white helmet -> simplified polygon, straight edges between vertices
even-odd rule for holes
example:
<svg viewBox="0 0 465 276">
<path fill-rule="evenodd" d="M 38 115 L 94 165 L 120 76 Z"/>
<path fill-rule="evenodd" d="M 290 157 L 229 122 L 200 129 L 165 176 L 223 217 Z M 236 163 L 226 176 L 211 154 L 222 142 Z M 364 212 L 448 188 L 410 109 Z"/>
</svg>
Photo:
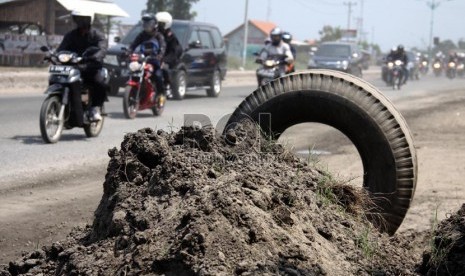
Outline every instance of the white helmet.
<svg viewBox="0 0 465 276">
<path fill-rule="evenodd" d="M 91 23 L 92 24 L 94 17 L 94 13 L 90 11 L 73 10 L 71 13 L 73 20 L 77 25 L 79 27 L 90 27 Z"/>
<path fill-rule="evenodd" d="M 173 18 L 172 18 L 171 14 L 165 11 L 161 12 L 159 12 L 155 15 L 157 20 L 159 24 L 159 28 L 166 30 L 167 29 L 171 27 L 172 25 Z"/>
</svg>

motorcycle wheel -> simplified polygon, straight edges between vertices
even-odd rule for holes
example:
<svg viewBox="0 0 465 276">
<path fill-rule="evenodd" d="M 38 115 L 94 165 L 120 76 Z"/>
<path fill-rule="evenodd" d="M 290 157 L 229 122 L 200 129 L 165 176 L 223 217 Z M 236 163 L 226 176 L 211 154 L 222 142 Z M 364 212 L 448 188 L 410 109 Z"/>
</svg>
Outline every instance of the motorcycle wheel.
<svg viewBox="0 0 465 276">
<path fill-rule="evenodd" d="M 123 97 L 123 108 L 124 114 L 127 119 L 133 119 L 136 117 L 139 106 L 138 102 L 135 98 L 137 92 L 137 88 L 131 86 L 127 86 L 125 89 Z"/>
<path fill-rule="evenodd" d="M 334 127 L 347 136 L 353 143 L 360 155 L 364 170 L 363 187 L 367 190 L 377 207 L 369 212 L 367 216 L 381 231 L 394 234 L 402 222 L 408 210 L 416 188 L 417 172 L 417 161 L 413 140 L 409 129 L 403 117 L 386 97 L 372 85 L 365 81 L 345 73 L 328 70 L 311 70 L 304 72 L 287 75 L 258 88 L 242 102 L 234 112 L 227 123 L 224 133 L 243 121 L 249 119 L 261 127 L 265 137 L 276 139 L 288 128 L 294 125 L 306 122 L 320 123 Z M 272 121 L 259 119 L 261 114 L 269 114 Z"/>
<path fill-rule="evenodd" d="M 210 85 L 208 89 L 206 89 L 207 95 L 207 96 L 212 97 L 218 97 L 221 91 L 221 79 L 220 72 L 219 70 L 215 70 L 210 81 Z"/>
<path fill-rule="evenodd" d="M 58 142 L 61 137 L 64 125 L 64 121 L 58 118 L 61 106 L 61 99 L 57 96 L 53 96 L 45 99 L 41 107 L 40 114 L 40 128 L 42 139 L 47 143 L 54 143 Z"/>
<path fill-rule="evenodd" d="M 102 117 L 102 120 L 94 122 L 90 122 L 90 124 L 88 124 L 84 125 L 84 131 L 86 135 L 87 138 L 97 137 L 100 133 L 103 128 L 104 121 L 104 117 Z M 103 106 L 101 112 L 102 113 L 104 113 Z"/>
<path fill-rule="evenodd" d="M 159 116 L 163 113 L 166 102 L 166 97 L 162 95 L 158 95 L 155 100 L 157 104 L 151 108 L 152 112 L 154 116 Z"/>
</svg>

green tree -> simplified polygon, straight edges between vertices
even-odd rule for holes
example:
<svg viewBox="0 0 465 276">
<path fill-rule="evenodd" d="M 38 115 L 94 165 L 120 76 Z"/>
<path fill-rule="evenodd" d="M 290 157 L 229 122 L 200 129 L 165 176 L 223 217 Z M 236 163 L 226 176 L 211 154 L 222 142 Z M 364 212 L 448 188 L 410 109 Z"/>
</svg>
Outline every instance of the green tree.
<svg viewBox="0 0 465 276">
<path fill-rule="evenodd" d="M 457 47 L 455 43 L 452 40 L 448 39 L 447 40 L 441 41 L 438 45 L 434 47 L 434 51 L 433 52 L 435 53 L 440 51 L 445 54 L 448 54 L 450 50 L 457 49 Z"/>
<path fill-rule="evenodd" d="M 335 41 L 341 39 L 342 35 L 342 32 L 340 27 L 333 27 L 329 25 L 325 25 L 319 32 L 320 36 L 320 42 L 333 41 Z"/>
<path fill-rule="evenodd" d="M 197 14 L 195 11 L 191 11 L 192 5 L 200 0 L 147 0 L 147 7 L 145 12 L 155 13 L 161 11 L 166 11 L 170 13 L 175 19 L 179 19 L 190 20 L 194 19 Z"/>
</svg>

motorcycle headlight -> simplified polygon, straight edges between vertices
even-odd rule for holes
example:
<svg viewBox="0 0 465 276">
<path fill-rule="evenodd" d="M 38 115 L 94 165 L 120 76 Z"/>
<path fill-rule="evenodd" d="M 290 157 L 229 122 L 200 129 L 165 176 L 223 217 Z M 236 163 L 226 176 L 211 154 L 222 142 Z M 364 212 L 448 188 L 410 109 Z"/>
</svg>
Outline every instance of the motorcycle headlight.
<svg viewBox="0 0 465 276">
<path fill-rule="evenodd" d="M 434 65 L 433 63 L 433 67 L 436 69 L 439 69 L 441 67 L 440 63 L 436 63 Z"/>
<path fill-rule="evenodd" d="M 455 63 L 454 62 L 450 62 L 449 65 L 449 67 L 455 67 Z"/>
<path fill-rule="evenodd" d="M 422 64 L 423 66 L 427 66 L 427 62 L 425 61 L 423 61 Z"/>
<path fill-rule="evenodd" d="M 394 64 L 393 62 L 388 62 L 387 66 L 389 67 L 387 68 L 391 68 L 395 65 Z"/>
<path fill-rule="evenodd" d="M 275 65 L 275 61 L 273 60 L 266 60 L 265 62 L 265 66 L 268 67 L 273 67 Z"/>
<path fill-rule="evenodd" d="M 141 70 L 141 64 L 137 61 L 132 61 L 129 65 L 130 72 L 131 71 L 133 72 Z"/>
<path fill-rule="evenodd" d="M 463 64 L 459 64 L 457 67 L 457 69 L 462 70 L 465 68 L 465 65 Z"/>
<path fill-rule="evenodd" d="M 402 65 L 402 61 L 398 60 L 396 60 L 395 63 L 396 66 L 398 66 Z"/>
<path fill-rule="evenodd" d="M 58 60 L 62 63 L 66 63 L 70 61 L 72 59 L 72 55 L 70 54 L 59 54 L 58 56 Z"/>
</svg>

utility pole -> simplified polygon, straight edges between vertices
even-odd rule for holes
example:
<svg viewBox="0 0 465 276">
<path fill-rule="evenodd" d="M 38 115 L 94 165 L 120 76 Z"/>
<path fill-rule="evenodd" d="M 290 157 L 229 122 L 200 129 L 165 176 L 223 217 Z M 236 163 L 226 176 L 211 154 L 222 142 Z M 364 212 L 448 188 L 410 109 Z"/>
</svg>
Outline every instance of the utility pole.
<svg viewBox="0 0 465 276">
<path fill-rule="evenodd" d="M 363 41 L 364 41 L 364 9 L 364 0 L 360 0 L 361 7 L 360 22 L 360 31 L 359 29 L 360 35 L 359 33 L 360 42 Z"/>
<path fill-rule="evenodd" d="M 433 35 L 434 17 L 434 12 L 439 6 L 441 2 L 437 0 L 432 0 L 427 2 L 427 6 L 431 9 L 430 30 L 429 40 L 428 51 L 431 57 L 432 57 L 433 51 L 432 53 L 433 47 L 432 48 Z M 453 1 L 451 0 L 446 0 L 449 1 Z"/>
<path fill-rule="evenodd" d="M 348 13 L 347 30 L 351 29 L 350 28 L 350 22 L 351 20 L 352 6 L 358 5 L 357 4 L 356 2 L 352 2 L 348 1 L 350 2 L 344 2 L 343 4 L 346 6 L 348 6 Z"/>
<path fill-rule="evenodd" d="M 268 5 L 267 10 L 266 21 L 269 21 L 271 16 L 271 0 L 268 0 Z"/>
<path fill-rule="evenodd" d="M 245 68 L 247 51 L 248 29 L 248 0 L 245 0 L 245 7 L 244 26 L 244 39 L 243 44 L 242 63 L 242 68 L 246 69 Z"/>
</svg>

